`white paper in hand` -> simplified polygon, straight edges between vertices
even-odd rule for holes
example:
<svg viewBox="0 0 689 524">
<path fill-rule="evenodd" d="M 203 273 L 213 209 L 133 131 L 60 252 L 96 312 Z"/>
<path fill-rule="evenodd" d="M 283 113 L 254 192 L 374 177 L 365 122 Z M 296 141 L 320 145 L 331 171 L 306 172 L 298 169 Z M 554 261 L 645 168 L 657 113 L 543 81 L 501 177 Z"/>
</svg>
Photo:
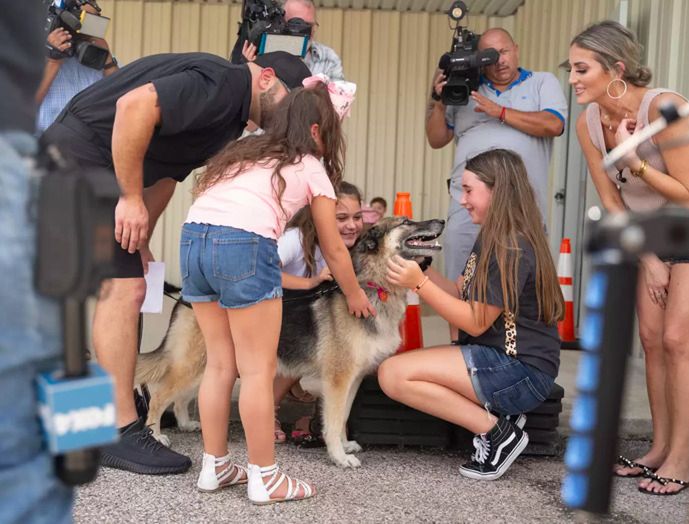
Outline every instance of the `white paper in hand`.
<svg viewBox="0 0 689 524">
<path fill-rule="evenodd" d="M 163 296 L 164 284 L 165 266 L 165 262 L 150 262 L 148 266 L 148 271 L 145 276 L 146 286 L 146 293 L 144 302 L 141 309 L 141 313 L 161 313 L 163 306 Z"/>
</svg>

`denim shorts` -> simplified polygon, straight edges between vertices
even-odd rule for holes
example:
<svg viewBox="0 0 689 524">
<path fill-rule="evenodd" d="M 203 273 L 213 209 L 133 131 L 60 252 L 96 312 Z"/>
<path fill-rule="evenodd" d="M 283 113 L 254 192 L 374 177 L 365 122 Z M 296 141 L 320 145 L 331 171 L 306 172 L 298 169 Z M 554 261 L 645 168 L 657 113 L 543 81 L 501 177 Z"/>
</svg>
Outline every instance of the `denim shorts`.
<svg viewBox="0 0 689 524">
<path fill-rule="evenodd" d="M 488 409 L 502 415 L 512 415 L 528 412 L 536 408 L 548 397 L 554 383 L 554 378 L 536 368 L 507 355 L 499 349 L 493 347 L 480 345 L 462 345 L 461 349 L 474 390 L 479 401 Z"/>
<path fill-rule="evenodd" d="M 180 243 L 180 268 L 182 279 L 182 295 L 187 302 L 219 302 L 223 308 L 241 308 L 250 306 L 265 300 L 282 297 L 280 261 L 276 241 L 251 232 L 230 227 L 191 223 L 187 223 L 183 225 Z"/>
</svg>

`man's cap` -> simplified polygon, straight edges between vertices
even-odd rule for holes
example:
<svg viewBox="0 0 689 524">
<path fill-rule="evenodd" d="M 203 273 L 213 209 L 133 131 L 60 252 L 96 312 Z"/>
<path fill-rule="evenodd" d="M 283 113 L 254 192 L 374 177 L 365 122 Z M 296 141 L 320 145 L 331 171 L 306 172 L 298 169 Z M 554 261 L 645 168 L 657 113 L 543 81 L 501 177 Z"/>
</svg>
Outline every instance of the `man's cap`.
<svg viewBox="0 0 689 524">
<path fill-rule="evenodd" d="M 290 90 L 302 86 L 302 81 L 312 74 L 301 58 L 285 51 L 276 51 L 257 56 L 255 60 L 256 64 L 264 68 L 268 67 L 273 69 L 278 77 Z"/>
</svg>

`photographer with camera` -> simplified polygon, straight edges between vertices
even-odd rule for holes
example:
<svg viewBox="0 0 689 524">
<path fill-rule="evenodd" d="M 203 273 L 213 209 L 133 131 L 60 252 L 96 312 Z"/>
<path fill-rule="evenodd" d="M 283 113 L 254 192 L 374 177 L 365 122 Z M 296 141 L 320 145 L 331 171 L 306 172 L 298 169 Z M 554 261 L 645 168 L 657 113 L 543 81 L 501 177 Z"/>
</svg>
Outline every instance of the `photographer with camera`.
<svg viewBox="0 0 689 524">
<path fill-rule="evenodd" d="M 117 71 L 117 63 L 110 53 L 108 44 L 103 38 L 88 37 L 73 33 L 57 20 L 48 27 L 47 46 L 49 51 L 41 83 L 35 97 L 36 103 L 40 105 L 36 125 L 36 131 L 39 136 L 51 125 L 70 99 L 79 92 L 101 79 Z M 96 68 L 83 64 L 74 48 L 84 43 L 89 44 L 96 50 L 104 50 L 99 53 L 105 57 L 103 68 Z M 90 0 L 82 5 L 74 1 L 72 10 L 80 10 L 95 16 L 100 16 L 100 8 L 95 0 Z M 54 5 L 50 6 L 49 16 L 53 16 Z M 102 58 L 91 65 L 99 66 Z M 49 29 L 54 25 L 58 25 L 53 29 Z"/>
<path fill-rule="evenodd" d="M 518 47 L 508 32 L 501 28 L 492 28 L 482 34 L 478 41 L 475 62 L 490 54 L 490 47 L 498 52 L 497 62 L 484 66 L 476 88 L 466 89 L 466 96 L 463 101 L 461 86 L 449 86 L 453 89 L 448 94 L 448 75 L 453 75 L 452 64 L 459 61 L 452 56 L 441 59 L 441 68 L 436 72 L 427 114 L 426 133 L 429 145 L 433 148 L 442 148 L 455 139 L 456 147 L 453 169 L 449 183 L 450 199 L 444 246 L 447 277 L 454 281 L 461 275 L 478 233 L 478 227 L 472 223 L 468 211 L 460 206 L 462 196 L 461 179 L 466 159 L 484 151 L 501 147 L 507 147 L 520 155 L 523 159 L 542 214 L 547 212 L 548 171 L 553 137 L 563 134 L 567 112 L 567 104 L 558 80 L 552 73 L 534 72 L 519 67 Z"/>
<path fill-rule="evenodd" d="M 58 306 L 56 302 L 39 296 L 34 289 L 34 267 L 36 230 L 34 197 L 36 181 L 31 172 L 31 163 L 36 151 L 36 142 L 32 135 L 35 123 L 34 93 L 41 79 L 43 49 L 42 28 L 45 6 L 38 0 L 5 3 L 0 21 L 0 178 L 0 333 L 0 523 L 71 523 L 72 490 L 58 480 L 54 473 L 53 458 L 46 449 L 39 425 L 34 378 L 39 370 L 53 367 L 60 352 L 60 330 Z"/>
<path fill-rule="evenodd" d="M 56 144 L 66 158 L 74 160 L 82 167 L 101 167 L 113 171 L 122 192 L 115 211 L 115 278 L 104 282 L 96 306 L 93 327 L 93 342 L 100 365 L 114 377 L 117 425 L 120 429 L 120 442 L 103 450 L 101 464 L 142 474 L 169 474 L 186 472 L 191 465 L 190 459 L 167 448 L 154 439 L 144 420 L 138 418 L 134 403 L 133 384 L 138 342 L 138 320 L 146 289 L 143 275 L 153 257 L 147 245 L 157 221 L 172 196 L 177 182 L 183 181 L 193 169 L 201 166 L 230 141 L 238 138 L 249 119 L 261 125 L 269 121 L 278 102 L 311 73 L 299 58 L 284 52 L 263 54 L 253 63 L 235 66 L 222 58 L 206 53 L 163 54 L 144 57 L 122 68 L 117 74 L 104 79 L 76 95 L 42 137 L 42 141 Z"/>
<path fill-rule="evenodd" d="M 313 75 L 322 73 L 328 76 L 331 81 L 344 80 L 344 74 L 341 59 L 333 49 L 313 39 L 318 25 L 316 18 L 316 6 L 312 0 L 286 0 L 283 7 L 284 15 L 284 20 L 288 27 L 293 26 L 296 32 L 297 28 L 308 27 L 308 40 L 306 52 L 303 58 L 305 63 Z M 244 59 L 251 62 L 256 58 L 258 49 L 256 44 L 240 36 L 232 55 L 233 61 L 241 59 L 236 56 L 241 43 L 241 52 Z"/>
</svg>

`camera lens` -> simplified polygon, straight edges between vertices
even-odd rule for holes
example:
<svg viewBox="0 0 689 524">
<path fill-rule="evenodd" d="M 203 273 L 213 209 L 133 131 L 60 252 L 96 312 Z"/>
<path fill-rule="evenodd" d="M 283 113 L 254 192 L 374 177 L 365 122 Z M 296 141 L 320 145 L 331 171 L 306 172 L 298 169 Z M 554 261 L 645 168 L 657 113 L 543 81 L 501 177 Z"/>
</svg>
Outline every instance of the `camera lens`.
<svg viewBox="0 0 689 524">
<path fill-rule="evenodd" d="M 451 73 L 446 84 L 443 89 L 441 94 L 441 98 L 446 105 L 466 105 L 468 102 L 471 90 L 470 85 L 464 75 L 456 73 Z"/>
<path fill-rule="evenodd" d="M 467 86 L 464 85 L 452 86 L 447 95 L 448 100 L 454 105 L 466 105 L 468 101 L 469 95 L 469 90 Z"/>
</svg>

